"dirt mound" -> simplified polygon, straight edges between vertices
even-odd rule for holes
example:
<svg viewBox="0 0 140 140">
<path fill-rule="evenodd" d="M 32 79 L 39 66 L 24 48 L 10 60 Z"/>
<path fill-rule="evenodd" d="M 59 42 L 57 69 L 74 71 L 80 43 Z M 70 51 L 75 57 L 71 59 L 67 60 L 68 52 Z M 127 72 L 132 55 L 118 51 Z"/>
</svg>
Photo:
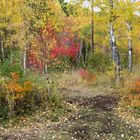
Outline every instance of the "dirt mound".
<svg viewBox="0 0 140 140">
<path fill-rule="evenodd" d="M 115 96 L 110 95 L 104 96 L 99 95 L 99 96 L 89 98 L 87 97 L 82 98 L 78 97 L 71 98 L 67 99 L 67 103 L 68 102 L 72 104 L 75 104 L 79 106 L 84 106 L 85 108 L 85 106 L 93 108 L 98 110 L 107 111 L 111 111 L 117 104 L 119 100 L 119 98 Z"/>
</svg>

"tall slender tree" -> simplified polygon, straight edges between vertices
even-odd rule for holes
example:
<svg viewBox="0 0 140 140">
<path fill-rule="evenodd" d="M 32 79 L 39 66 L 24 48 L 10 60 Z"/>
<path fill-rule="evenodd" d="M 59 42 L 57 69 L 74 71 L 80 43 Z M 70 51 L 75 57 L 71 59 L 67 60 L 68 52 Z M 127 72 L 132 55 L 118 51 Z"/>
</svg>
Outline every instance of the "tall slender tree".
<svg viewBox="0 0 140 140">
<path fill-rule="evenodd" d="M 94 0 L 92 0 L 91 3 L 91 50 L 94 52 L 95 47 L 94 42 L 94 13 L 93 6 Z"/>
<path fill-rule="evenodd" d="M 131 34 L 132 30 L 132 26 L 130 22 L 125 23 L 127 24 L 129 34 L 128 37 L 128 69 L 131 73 L 132 71 L 133 57 L 133 53 L 132 40 Z"/>
<path fill-rule="evenodd" d="M 121 67 L 119 54 L 117 44 L 116 46 L 116 41 L 114 29 L 114 22 L 116 17 L 115 16 L 113 12 L 114 10 L 114 1 L 113 0 L 109 0 L 110 6 L 110 24 L 109 22 L 110 30 L 110 40 L 112 52 L 112 57 L 115 64 L 116 76 L 117 83 L 119 80 L 120 82 L 120 75 Z"/>
</svg>

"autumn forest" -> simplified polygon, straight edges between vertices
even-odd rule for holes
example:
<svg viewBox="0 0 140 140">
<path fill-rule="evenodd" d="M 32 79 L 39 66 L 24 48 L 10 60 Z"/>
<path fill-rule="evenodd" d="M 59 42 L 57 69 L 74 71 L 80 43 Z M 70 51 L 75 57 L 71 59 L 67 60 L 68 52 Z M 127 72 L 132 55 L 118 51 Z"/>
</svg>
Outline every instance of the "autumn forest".
<svg viewBox="0 0 140 140">
<path fill-rule="evenodd" d="M 140 0 L 0 0 L 0 140 L 140 140 Z"/>
</svg>

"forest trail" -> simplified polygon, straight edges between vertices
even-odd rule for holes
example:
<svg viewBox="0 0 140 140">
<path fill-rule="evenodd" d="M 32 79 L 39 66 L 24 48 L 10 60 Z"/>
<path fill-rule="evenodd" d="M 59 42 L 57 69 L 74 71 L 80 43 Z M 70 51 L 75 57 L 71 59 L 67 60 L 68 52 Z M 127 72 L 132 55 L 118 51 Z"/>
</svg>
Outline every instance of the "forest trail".
<svg viewBox="0 0 140 140">
<path fill-rule="evenodd" d="M 26 128 L 22 130 L 15 130 L 8 133 L 3 134 L 3 135 L 0 140 L 140 140 L 140 138 L 139 129 L 124 121 L 116 115 L 115 114 L 114 110 L 113 110 L 117 104 L 119 100 L 120 99 L 113 94 L 95 93 L 93 95 L 93 91 L 89 89 L 80 90 L 78 89 L 71 89 L 67 90 L 64 90 L 64 94 L 69 93 L 69 97 L 68 94 L 66 99 L 69 104 L 71 104 L 75 105 L 78 109 L 78 111 L 74 114 L 70 116 L 63 122 L 59 122 L 50 125 L 44 124 L 40 126 L 38 130 L 35 126 L 31 128 Z M 89 93 L 84 93 L 86 92 L 91 92 Z"/>
</svg>

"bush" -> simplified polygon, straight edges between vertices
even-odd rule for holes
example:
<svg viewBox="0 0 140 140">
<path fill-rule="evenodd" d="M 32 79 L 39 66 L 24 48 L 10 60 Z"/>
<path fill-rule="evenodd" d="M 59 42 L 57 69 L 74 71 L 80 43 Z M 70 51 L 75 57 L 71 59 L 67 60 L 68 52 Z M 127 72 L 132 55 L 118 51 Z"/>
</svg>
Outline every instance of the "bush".
<svg viewBox="0 0 140 140">
<path fill-rule="evenodd" d="M 45 78 L 45 77 L 38 74 L 35 75 L 34 73 L 30 72 L 28 76 L 27 74 L 22 82 L 20 80 L 21 76 L 16 73 L 11 73 L 11 77 L 5 78 L 4 77 L 0 79 L 0 88 L 1 92 L 0 97 L 0 121 L 7 120 L 17 116 L 23 116 L 27 114 L 33 114 L 31 113 L 37 110 L 37 108 L 44 107 L 46 108 L 48 106 L 49 108 L 53 108 L 53 110 L 61 108 L 62 110 L 63 106 L 63 99 L 61 95 L 59 94 L 58 89 L 58 88 L 54 82 L 50 82 L 48 83 Z M 47 87 L 49 87 L 51 93 L 50 97 L 47 92 Z"/>
<path fill-rule="evenodd" d="M 7 120 L 8 118 L 8 107 L 7 102 L 4 97 L 0 96 L 0 122 L 4 120 Z"/>
<path fill-rule="evenodd" d="M 120 56 L 121 61 L 120 59 L 121 62 L 121 65 L 122 69 L 126 69 L 128 66 L 128 49 L 122 49 L 121 47 L 120 53 L 121 51 Z"/>
<path fill-rule="evenodd" d="M 56 58 L 51 62 L 52 63 L 48 65 L 48 69 L 49 73 L 55 72 L 59 72 L 57 71 L 62 72 L 70 69 L 70 63 L 71 63 L 69 58 Z"/>
<path fill-rule="evenodd" d="M 2 64 L 0 68 L 1 72 L 2 75 L 5 76 L 10 76 L 12 75 L 10 74 L 15 72 L 20 74 L 21 76 L 23 72 L 22 67 L 21 68 L 19 57 L 20 59 L 19 54 L 19 53 L 20 52 L 16 51 L 14 52 L 13 53 L 11 57 L 11 61 L 10 59 L 6 59 Z"/>
<path fill-rule="evenodd" d="M 4 61 L 0 68 L 0 93 L 1 91 L 0 98 L 0 121 L 7 120 L 19 116 L 23 116 L 27 114 L 31 114 L 39 108 L 42 107 L 46 108 L 47 107 L 52 108 L 52 110 L 60 109 L 60 107 L 63 111 L 63 100 L 61 95 L 59 94 L 57 85 L 53 82 L 52 81 L 48 81 L 44 75 L 41 75 L 41 73 L 37 71 L 28 70 L 27 74 L 25 75 L 23 74 L 23 70 L 20 64 L 20 59 L 18 51 L 14 51 L 12 55 L 11 60 L 7 59 Z M 49 95 L 47 91 L 48 91 L 48 87 L 51 94 Z"/>
<path fill-rule="evenodd" d="M 83 79 L 84 80 L 89 84 L 91 84 L 95 83 L 96 79 L 96 75 L 94 73 L 87 71 L 89 70 L 83 69 L 79 69 L 78 73 Z"/>
<path fill-rule="evenodd" d="M 108 68 L 112 65 L 112 61 L 110 56 L 109 55 L 105 53 L 100 50 L 97 50 L 96 52 L 89 55 L 88 60 L 86 64 L 89 69 L 100 72 L 104 72 L 108 70 Z"/>
<path fill-rule="evenodd" d="M 1 67 L 1 72 L 3 76 L 10 76 L 11 73 L 16 72 L 20 74 L 21 75 L 22 75 L 22 71 L 23 73 L 21 66 L 19 64 L 10 62 L 11 61 L 7 59 L 1 66 L 0 69 Z"/>
<path fill-rule="evenodd" d="M 133 86 L 129 93 L 127 94 L 125 99 L 128 101 L 128 105 L 132 106 L 130 107 L 140 108 L 140 79 L 136 81 L 133 83 Z"/>
</svg>

